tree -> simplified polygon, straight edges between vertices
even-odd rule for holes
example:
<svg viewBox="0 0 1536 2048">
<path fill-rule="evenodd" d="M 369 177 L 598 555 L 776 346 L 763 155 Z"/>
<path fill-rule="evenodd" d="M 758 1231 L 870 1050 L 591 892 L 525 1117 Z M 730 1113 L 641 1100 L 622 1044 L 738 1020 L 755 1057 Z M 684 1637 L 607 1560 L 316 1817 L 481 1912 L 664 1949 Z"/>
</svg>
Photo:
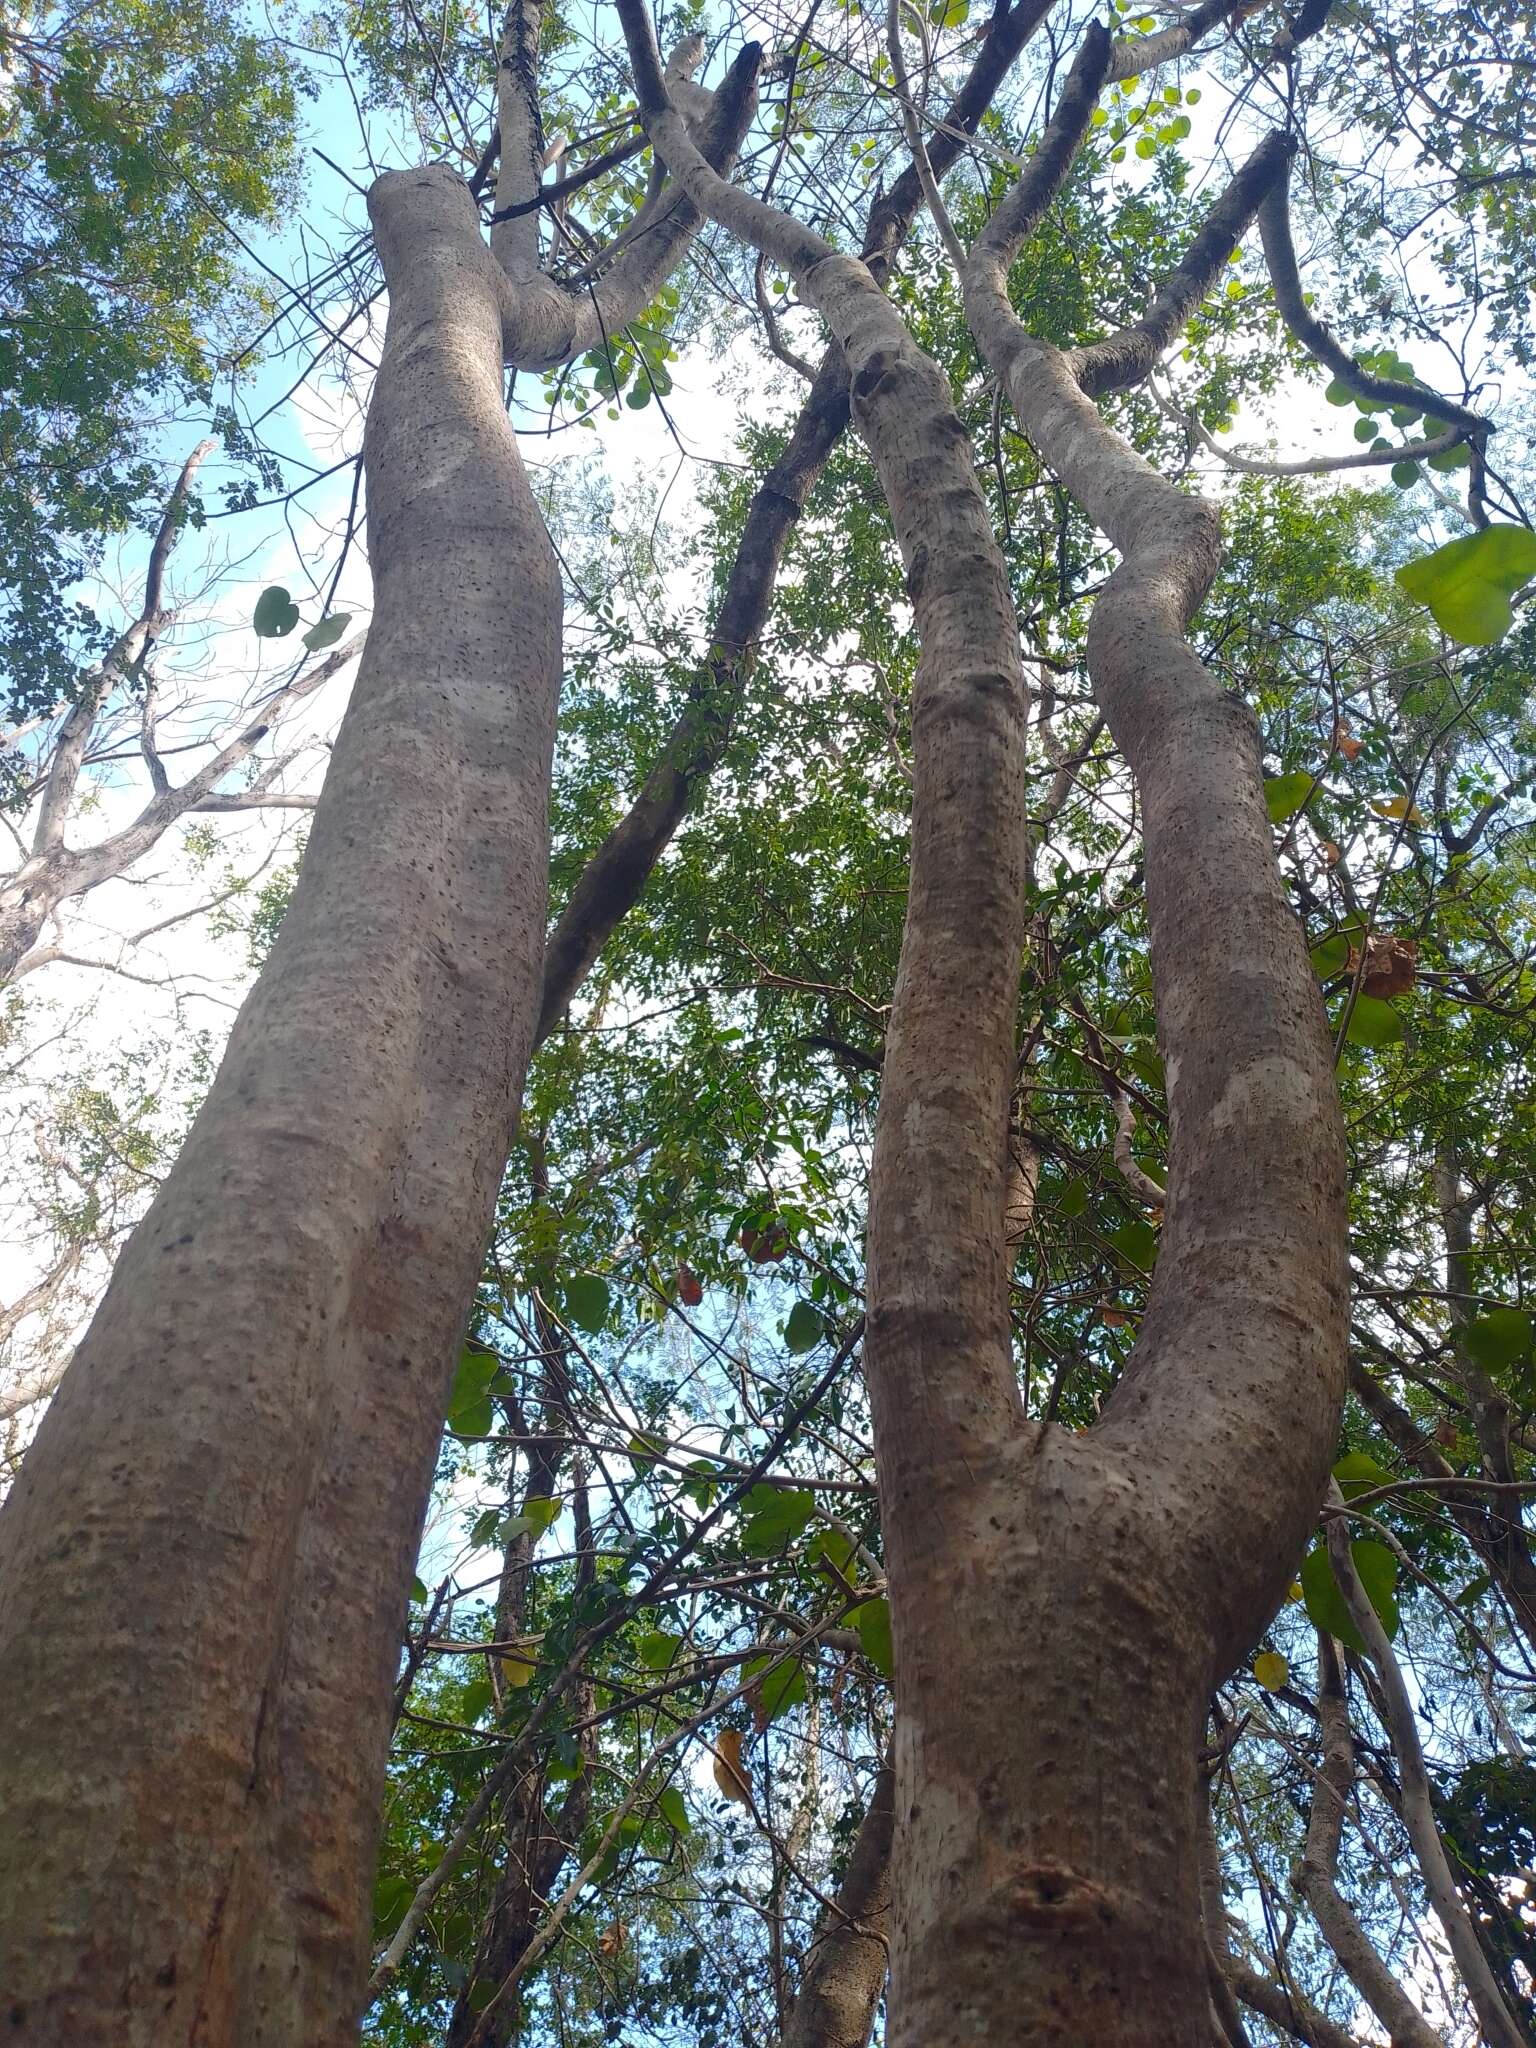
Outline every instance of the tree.
<svg viewBox="0 0 1536 2048">
<path fill-rule="evenodd" d="M 162 756 L 166 685 L 147 665 L 176 619 L 164 602 L 167 565 L 183 522 L 192 480 L 214 443 L 204 441 L 188 457 L 156 530 L 137 616 L 117 636 L 100 663 L 79 679 L 73 701 L 57 720 L 38 720 L 46 742 L 30 747 L 14 801 L 29 828 L 29 844 L 16 832 L 21 858 L 0 880 L 0 987 L 70 953 L 63 942 L 39 943 L 61 906 L 130 871 L 180 820 L 202 814 L 268 808 L 310 809 L 313 799 L 283 787 L 284 773 L 304 749 L 299 745 L 264 761 L 252 761 L 263 741 L 295 710 L 354 660 L 362 644 L 361 634 L 292 675 L 228 735 L 198 736 L 210 755 L 194 774 L 173 787 Z M 146 803 L 128 823 L 87 847 L 69 846 L 65 837 L 86 770 L 111 773 L 122 760 L 122 727 L 136 730 L 136 747 L 150 785 Z M 305 636 L 323 647 L 340 638 L 348 616 L 336 615 Z M 219 788 L 233 773 L 250 762 L 256 770 L 243 789 Z M 23 730 L 7 736 L 18 760 L 32 734 Z"/>
<path fill-rule="evenodd" d="M 30 719 L 74 698 L 78 680 L 112 645 L 81 583 L 98 569 L 105 537 L 157 519 L 164 500 L 155 434 L 185 406 L 208 407 L 218 375 L 238 372 L 263 321 L 262 295 L 240 263 L 240 226 L 274 222 L 294 192 L 294 69 L 284 52 L 261 44 L 235 9 L 218 4 L 152 5 L 116 0 L 104 7 L 46 6 L 9 16 L 0 35 L 8 80 L 0 148 L 0 217 L 4 217 L 3 327 L 0 331 L 0 443 L 4 449 L 4 540 L 0 544 L 0 657 L 6 722 Z"/>
<path fill-rule="evenodd" d="M 486 2039 L 612 1852 L 679 1832 L 654 1776 L 722 1707 L 714 1693 L 657 1744 L 535 1931 L 527 1909 L 574 1858 L 601 1760 L 582 1693 L 695 1553 L 739 1508 L 742 1542 L 776 1553 L 806 1526 L 815 1496 L 775 1462 L 843 1379 L 859 1341 L 879 1473 L 878 1553 L 857 1532 L 827 1559 L 854 1625 L 842 1648 L 896 1670 L 891 2037 L 1206 2041 L 1214 1980 L 1266 2009 L 1201 1894 L 1202 1731 L 1212 1694 L 1270 1622 L 1315 1524 L 1338 1435 L 1347 1366 L 1345 1174 L 1334 1053 L 1320 988 L 1275 859 L 1273 831 L 1312 805 L 1321 776 L 1288 767 L 1266 780 L 1252 719 L 1185 637 L 1220 564 L 1215 511 L 1150 466 L 1095 402 L 1145 380 L 1168 348 L 1197 352 L 1231 249 L 1260 218 L 1273 295 L 1299 349 L 1324 360 L 1366 421 L 1389 407 L 1445 430 L 1399 464 L 1470 450 L 1469 517 L 1503 489 L 1470 395 L 1444 396 L 1335 342 L 1300 293 L 1284 196 L 1294 137 L 1258 139 L 1224 191 L 1192 223 L 1175 205 L 1129 246 L 1126 318 L 1025 324 L 1041 280 L 1071 297 L 1046 223 L 1101 166 L 1096 125 L 1123 158 L 1125 90 L 1225 18 L 1199 9 L 1162 32 L 1089 29 L 1032 152 L 986 153 L 963 234 L 937 185 L 1044 9 L 999 10 L 926 145 L 896 15 L 876 57 L 902 108 L 911 172 L 875 205 L 862 262 L 726 174 L 749 132 L 760 52 L 747 46 L 711 95 L 686 44 L 665 74 L 638 6 L 619 10 L 655 171 L 630 228 L 568 290 L 542 260 L 536 12 L 513 9 L 501 46 L 490 249 L 465 186 L 446 168 L 386 173 L 369 199 L 392 303 L 367 433 L 375 618 L 297 890 L 206 1106 L 118 1273 L 4 1510 L 1 1702 L 21 1733 L 6 1895 L 47 1902 L 16 1916 L 13 2026 L 128 2039 L 341 2039 L 354 2023 L 398 1632 L 445 1403 L 464 1433 L 485 1438 L 499 1353 L 474 1347 L 456 1367 L 530 1051 L 548 1032 L 728 746 L 781 548 L 848 407 L 873 456 L 921 656 L 898 699 L 879 620 L 855 647 L 895 714 L 901 805 L 911 804 L 912 866 L 895 992 L 858 1001 L 845 978 L 765 976 L 819 1004 L 849 1006 L 850 1026 L 796 1035 L 847 1075 L 879 1071 L 862 1313 L 749 1457 L 691 1477 L 700 1516 L 642 1537 L 633 1584 L 597 1569 L 586 1475 L 572 1480 L 575 1560 L 554 1670 L 394 1930 L 374 1977 L 384 1993 L 487 1815 L 510 1816 L 514 1835 L 558 1821 L 549 1855 L 499 1872 L 451 2037 Z M 703 216 L 745 245 L 756 297 L 787 277 L 833 342 L 800 421 L 750 507 L 707 656 L 634 809 L 575 883 L 546 951 L 547 796 L 558 684 L 559 579 L 506 421 L 502 369 L 556 369 L 578 355 L 613 397 L 638 367 L 653 379 L 636 329 Z M 1047 1400 L 1022 1398 L 1008 1237 L 1030 1230 L 1042 1173 L 1037 996 L 1051 981 L 1070 861 L 1043 887 L 1029 833 L 1022 583 L 1051 776 L 1046 822 L 1077 795 L 1083 770 L 1123 838 L 1131 797 L 1093 762 L 1105 724 L 1135 779 L 1161 1063 L 1137 1084 L 1070 997 L 1075 1059 L 1110 1103 L 1119 1178 L 1141 1208 L 1121 1229 L 1122 1263 L 1156 1271 L 1133 1345 L 1096 1334 L 1094 1402 L 1061 1420 L 1074 1356 L 1060 1355 Z M 977 476 L 964 399 L 916 338 L 913 292 L 882 290 L 919 193 L 934 216 L 951 273 L 950 346 L 1006 389 L 1028 446 L 1029 485 L 1057 516 L 1041 565 L 998 545 L 1010 527 L 1006 453 L 994 425 L 996 505 Z M 1342 926 L 1340 1036 L 1358 1039 L 1391 981 L 1370 925 Z M 487 1656 L 524 1666 L 525 1540 L 551 1500 L 529 1477 Z M 1452 1884 L 1431 1888 L 1490 2039 L 1517 2039 L 1504 1988 L 1479 1974 Z M 542 1438 L 570 1441 L 563 1342 L 536 1305 Z M 1295 82 L 1325 21 L 1311 11 L 1231 62 Z M 1332 1537 L 1337 1595 L 1389 1702 L 1393 1656 Z M 750 1257 L 784 1256 L 796 1219 L 769 1200 L 739 1214 Z M 740 1693 L 771 1726 L 782 1637 L 753 1645 Z M 559 1812 L 524 1782 L 535 1744 L 572 1744 Z M 1167 1085 L 1167 1196 L 1137 1156 L 1138 1109 L 1158 1117 Z M 1055 679 L 1085 656 L 1097 708 L 1056 730 Z M 601 1328 L 608 1297 L 566 1272 L 562 1325 Z M 1150 993 L 1104 945 L 1146 1060 Z M 1421 1767 L 1409 1830 L 1428 1880 L 1434 1821 Z M 1473 535 L 1478 603 L 1509 574 Z M 625 1454 L 638 1469 L 669 1454 L 645 1419 Z M 142 1910 L 126 1923 L 110 1905 L 131 1862 Z M 837 1313 L 853 1289 L 837 1272 L 807 1314 Z M 175 1811 L 175 1838 L 147 1841 L 133 1816 Z M 147 1520 L 160 1536 L 147 1584 L 131 1533 Z M 238 1613 L 244 1654 L 203 1653 Z M 858 853 L 889 875 L 893 834 Z"/>
</svg>

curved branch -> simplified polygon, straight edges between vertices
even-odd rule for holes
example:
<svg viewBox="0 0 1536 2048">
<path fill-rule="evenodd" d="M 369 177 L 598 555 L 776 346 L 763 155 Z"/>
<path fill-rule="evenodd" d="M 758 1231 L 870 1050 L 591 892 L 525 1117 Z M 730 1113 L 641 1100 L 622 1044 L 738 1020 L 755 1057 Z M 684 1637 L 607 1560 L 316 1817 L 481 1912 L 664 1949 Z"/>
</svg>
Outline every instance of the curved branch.
<svg viewBox="0 0 1536 2048">
<path fill-rule="evenodd" d="M 1168 344 L 1288 159 L 1289 144 L 1269 137 L 1237 175 L 1182 265 L 1136 329 L 1074 359 L 1023 330 L 1007 297 L 1007 267 L 1049 192 L 1012 197 L 974 246 L 964 280 L 969 322 L 1031 441 L 1123 557 L 1092 612 L 1087 649 L 1095 693 L 1141 790 L 1159 1036 L 1167 1068 L 1172 1143 L 1164 1228 L 1149 1307 L 1126 1374 L 1090 1435 L 1104 1452 L 1131 1458 L 1145 1491 L 1151 1455 L 1180 1504 L 1164 1526 L 1174 1572 L 1230 1555 L 1235 1523 L 1241 1525 L 1248 1570 L 1211 1569 L 1212 1661 L 1228 1669 L 1284 1585 L 1325 1482 L 1345 1380 L 1347 1283 L 1343 1145 L 1330 1045 L 1318 989 L 1276 867 L 1251 713 L 1223 692 L 1189 647 L 1185 630 L 1221 557 L 1217 512 L 1163 480 L 1102 418 L 1078 378 L 1105 389 Z M 1104 62 L 1102 32 L 1087 42 L 1038 154 L 1062 177 L 1086 129 Z M 1234 933 L 1244 933 L 1242 961 L 1232 955 Z"/>
<path fill-rule="evenodd" d="M 1435 1820 L 1432 1792 L 1419 1739 L 1415 1713 L 1400 1667 L 1384 1629 L 1354 1570 L 1347 1519 L 1335 1513 L 1328 1519 L 1327 1540 L 1330 1565 L 1377 1675 L 1386 1723 L 1398 1761 L 1401 1783 L 1401 1816 L 1410 1839 L 1429 1900 L 1442 1927 L 1489 2048 L 1528 2048 L 1526 2037 L 1507 2006 L 1458 1891 Z M 1336 1481 L 1329 1484 L 1330 1506 L 1343 1507 L 1343 1497 Z"/>
<path fill-rule="evenodd" d="M 1283 173 L 1295 146 L 1289 137 L 1276 131 L 1263 140 L 1233 178 L 1205 220 L 1182 259 L 1157 292 L 1143 318 L 1099 342 L 1067 353 L 1066 363 L 1082 391 L 1091 398 L 1124 389 L 1142 381 L 1185 326 L 1214 285 L 1235 246 L 1252 221 L 1260 201 Z"/>
<path fill-rule="evenodd" d="M 753 497 L 710 634 L 710 652 L 692 679 L 685 705 L 632 806 L 588 861 L 548 939 L 539 1039 L 552 1029 L 620 920 L 638 900 L 652 869 L 721 758 L 768 609 L 787 539 L 850 418 L 847 362 L 836 342 L 823 358 L 788 442 Z M 974 64 L 928 144 L 929 164 L 940 177 L 956 162 L 1015 58 L 1044 17 L 1050 0 L 1034 0 L 1010 10 L 1004 1 L 989 18 Z M 918 176 L 910 164 L 872 207 L 863 242 L 863 258 L 873 278 L 883 279 L 922 202 Z"/>
<path fill-rule="evenodd" d="M 1470 408 L 1445 398 L 1420 385 L 1374 375 L 1364 369 L 1307 306 L 1302 289 L 1290 225 L 1287 167 L 1260 205 L 1257 220 L 1279 313 L 1296 340 L 1357 396 L 1423 412 L 1458 427 L 1465 437 L 1481 443 L 1491 430 L 1489 422 Z"/>
<path fill-rule="evenodd" d="M 1339 1656 L 1332 1639 L 1319 1630 L 1317 1704 L 1323 1749 L 1322 1764 L 1315 1780 L 1303 1851 L 1292 1875 L 1292 1885 L 1308 1905 L 1334 1957 L 1397 2048 L 1445 2048 L 1443 2037 L 1425 2020 L 1376 1949 L 1337 1886 L 1337 1868 L 1346 1810 L 1354 1782 L 1354 1751 Z"/>
<path fill-rule="evenodd" d="M 1402 462 L 1417 462 L 1447 452 L 1465 439 L 1463 432 L 1452 426 L 1434 438 L 1377 451 L 1362 447 L 1353 452 L 1286 461 L 1248 456 L 1222 446 L 1197 418 L 1182 409 L 1149 378 L 1148 387 L 1160 411 L 1194 438 L 1224 466 L 1240 473 L 1274 477 L 1330 474 L 1366 467 L 1384 467 Z"/>
</svg>

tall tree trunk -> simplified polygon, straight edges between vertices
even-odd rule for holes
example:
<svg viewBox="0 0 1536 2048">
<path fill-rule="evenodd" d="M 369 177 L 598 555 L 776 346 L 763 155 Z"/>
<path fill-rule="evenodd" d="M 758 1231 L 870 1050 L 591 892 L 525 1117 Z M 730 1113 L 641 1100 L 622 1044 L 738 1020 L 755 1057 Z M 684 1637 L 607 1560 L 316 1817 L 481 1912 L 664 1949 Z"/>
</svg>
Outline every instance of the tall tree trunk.
<svg viewBox="0 0 1536 2048">
<path fill-rule="evenodd" d="M 670 107 L 639 0 L 618 0 L 644 116 L 657 151 L 697 205 L 787 268 L 847 351 L 855 411 L 890 500 L 923 655 L 914 688 L 913 867 L 871 1177 L 865 1368 L 873 1412 L 896 1649 L 898 1802 L 890 2042 L 1175 2043 L 1207 2048 L 1211 2020 L 1198 1896 L 1193 1759 L 1209 1686 L 1241 1652 L 1282 1588 L 1322 1493 L 1342 1402 L 1346 1287 L 1342 1147 L 1322 1004 L 1275 868 L 1251 720 L 1206 675 L 1182 635 L 1219 557 L 1215 517 L 1157 479 L 1102 422 L 1087 393 L 1146 372 L 1252 214 L 1277 150 L 1242 174 L 1141 328 L 1071 363 L 1018 330 L 1003 286 L 1013 249 L 1070 164 L 1116 50 L 1096 30 L 1017 203 L 999 213 L 970 290 L 974 322 L 1032 436 L 1127 557 L 1095 613 L 1089 656 L 1102 707 L 1142 786 L 1160 1033 L 1169 1072 L 1173 1165 L 1157 1283 L 1133 1364 L 1096 1429 L 1082 1439 L 1024 1421 L 1011 1349 L 1002 1220 L 1023 908 L 1022 672 L 1006 582 L 947 391 L 861 272 L 796 223 L 712 178 Z"/>
<path fill-rule="evenodd" d="M 536 236 L 493 256 L 464 182 L 440 165 L 379 178 L 368 201 L 391 304 L 365 440 L 375 618 L 289 913 L 179 1160 L 130 1244 L 0 1518 L 0 1708 L 10 1739 L 1 1764 L 0 1967 L 13 2039 L 122 2047 L 289 2048 L 352 2038 L 365 1976 L 372 1871 L 402 1622 L 452 1366 L 476 1285 L 540 1010 L 548 865 L 548 788 L 560 675 L 561 579 L 504 410 L 503 367 L 560 364 L 636 316 L 683 252 L 700 217 L 674 190 L 653 194 L 599 285 L 570 295 L 535 268 Z M 757 49 L 687 103 L 708 161 L 728 164 L 753 113 Z M 680 91 L 703 46 L 691 38 L 668 71 Z M 525 66 L 502 72 L 504 91 L 531 90 Z"/>
<path fill-rule="evenodd" d="M 129 1246 L 0 1518 L 0 1897 L 0 1973 L 10 2040 L 85 2048 L 291 2048 L 352 2037 L 366 1952 L 370 1877 L 397 1644 L 448 1382 L 489 1229 L 539 1005 L 547 870 L 547 789 L 560 669 L 560 582 L 502 403 L 502 313 L 485 269 L 463 260 L 464 187 L 406 173 L 377 186 L 372 207 L 391 292 L 390 324 L 365 442 L 376 616 L 291 908 L 178 1163 Z"/>
</svg>

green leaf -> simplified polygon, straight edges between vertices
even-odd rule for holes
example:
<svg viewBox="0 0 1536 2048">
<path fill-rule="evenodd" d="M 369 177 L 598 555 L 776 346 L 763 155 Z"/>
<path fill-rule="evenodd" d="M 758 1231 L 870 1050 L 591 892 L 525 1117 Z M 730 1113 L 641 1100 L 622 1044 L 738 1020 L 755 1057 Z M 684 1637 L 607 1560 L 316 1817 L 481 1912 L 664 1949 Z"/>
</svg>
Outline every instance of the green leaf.
<svg viewBox="0 0 1536 2048">
<path fill-rule="evenodd" d="M 1350 405 L 1354 402 L 1354 393 L 1351 387 L 1338 378 L 1334 378 L 1327 387 L 1324 394 L 1326 401 L 1335 406 L 1342 407 Z"/>
<path fill-rule="evenodd" d="M 1536 533 L 1523 526 L 1498 524 L 1455 540 L 1398 570 L 1396 582 L 1410 598 L 1427 605 L 1446 635 L 1471 646 L 1493 645 L 1509 628 L 1513 616 L 1510 597 L 1536 573 Z"/>
<path fill-rule="evenodd" d="M 1531 1314 L 1511 1307 L 1500 1307 L 1492 1310 L 1468 1323 L 1461 1333 L 1461 1341 L 1469 1356 L 1487 1370 L 1495 1372 L 1518 1362 L 1530 1353 L 1536 1330 Z"/>
<path fill-rule="evenodd" d="M 1350 943 L 1348 936 L 1343 933 L 1333 933 L 1311 948 L 1309 956 L 1315 972 L 1323 979 L 1329 979 L 1343 970 L 1349 957 Z"/>
<path fill-rule="evenodd" d="M 447 1426 L 457 1434 L 469 1436 L 487 1436 L 493 1428 L 494 1412 L 489 1386 L 500 1365 L 495 1354 L 466 1347 L 459 1360 L 450 1394 L 447 1415 Z"/>
<path fill-rule="evenodd" d="M 563 1289 L 564 1314 L 567 1321 L 588 1334 L 597 1334 L 603 1329 L 611 1304 L 610 1288 L 601 1277 L 590 1274 L 576 1274 L 565 1282 Z"/>
<path fill-rule="evenodd" d="M 1381 999 L 1362 994 L 1357 996 L 1350 1014 L 1345 1036 L 1349 1042 L 1367 1048 L 1381 1048 L 1401 1043 L 1405 1036 L 1405 1027 L 1401 1017 L 1391 1004 Z"/>
<path fill-rule="evenodd" d="M 1413 461 L 1400 461 L 1392 465 L 1390 472 L 1391 481 L 1397 488 L 1405 490 L 1411 488 L 1419 482 L 1421 473 L 1418 464 Z"/>
<path fill-rule="evenodd" d="M 760 1556 L 775 1553 L 802 1534 L 814 1515 L 814 1498 L 810 1492 L 779 1488 L 758 1484 L 749 1491 L 743 1503 L 746 1518 L 740 1534 L 741 1547 L 747 1554 Z"/>
<path fill-rule="evenodd" d="M 1088 1205 L 1088 1190 L 1082 1179 L 1072 1179 L 1063 1187 L 1058 1204 L 1061 1213 L 1068 1218 L 1080 1217 L 1086 1212 Z"/>
<path fill-rule="evenodd" d="M 400 1924 L 414 1895 L 415 1887 L 407 1877 L 397 1873 L 380 1876 L 376 1884 L 373 1905 L 375 1939 L 387 1940 Z"/>
<path fill-rule="evenodd" d="M 549 1529 L 558 1518 L 561 1505 L 557 1499 L 543 1497 L 530 1497 L 523 1502 L 520 1517 L 528 1523 L 532 1531 L 542 1534 Z"/>
<path fill-rule="evenodd" d="M 1149 160 L 1155 155 L 1156 143 L 1150 136 L 1142 135 L 1135 144 L 1135 153 L 1138 158 L 1144 160 Z"/>
<path fill-rule="evenodd" d="M 637 1654 L 642 1664 L 653 1671 L 664 1671 L 671 1666 L 683 1641 L 682 1636 L 671 1632 L 657 1630 L 641 1636 L 636 1645 Z"/>
<path fill-rule="evenodd" d="M 331 614 L 306 631 L 302 638 L 302 643 L 310 652 L 320 652 L 340 641 L 351 621 L 352 614 L 343 612 Z"/>
<path fill-rule="evenodd" d="M 1365 1644 L 1353 1622 L 1331 1567 L 1325 1544 L 1319 1543 L 1304 1559 L 1299 1576 L 1307 1612 L 1315 1626 L 1336 1637 L 1359 1654 L 1365 1654 Z M 1397 1561 L 1392 1551 L 1378 1542 L 1363 1540 L 1351 1544 L 1351 1556 L 1356 1574 L 1389 1639 L 1395 1637 L 1400 1623 L 1395 1596 Z"/>
<path fill-rule="evenodd" d="M 1309 799 L 1317 779 L 1306 771 L 1299 770 L 1276 777 L 1266 777 L 1264 783 L 1266 808 L 1271 822 L 1278 825 L 1286 822 L 1298 812 Z"/>
<path fill-rule="evenodd" d="M 807 1548 L 807 1561 L 813 1564 L 819 1559 L 823 1559 L 844 1579 L 851 1583 L 856 1547 L 852 1539 L 840 1530 L 824 1527 L 815 1532 Z"/>
<path fill-rule="evenodd" d="M 684 1796 L 680 1788 L 674 1784 L 667 1787 L 659 1796 L 656 1802 L 658 1812 L 677 1834 L 686 1836 L 691 1830 Z"/>
<path fill-rule="evenodd" d="M 460 1704 L 460 1714 L 464 1722 L 474 1724 L 489 1710 L 493 1702 L 493 1692 L 490 1678 L 482 1675 L 473 1679 L 466 1685 Z"/>
<path fill-rule="evenodd" d="M 1125 1260 L 1144 1271 L 1151 1271 L 1156 1259 L 1158 1242 L 1157 1234 L 1150 1224 L 1136 1218 L 1109 1234 L 1109 1241 Z"/>
<path fill-rule="evenodd" d="M 1390 1483 L 1392 1475 L 1367 1453 L 1353 1450 L 1340 1458 L 1333 1467 L 1333 1475 L 1347 1501 L 1356 1495 Z"/>
<path fill-rule="evenodd" d="M 796 1706 L 804 1703 L 807 1697 L 805 1673 L 799 1662 L 794 1657 L 777 1659 L 768 1653 L 748 1661 L 744 1668 L 744 1677 L 758 1680 L 758 1716 L 764 1725 L 770 1725 Z"/>
<path fill-rule="evenodd" d="M 421 1604 L 426 1603 L 430 1597 L 428 1588 L 419 1577 L 413 1577 L 411 1584 L 410 1597 L 412 1601 Z"/>
<path fill-rule="evenodd" d="M 449 1420 L 451 1429 L 457 1434 L 466 1437 L 485 1437 L 492 1433 L 495 1419 L 491 1398 L 487 1395 L 483 1400 L 457 1411 Z"/>
<path fill-rule="evenodd" d="M 800 1300 L 794 1304 L 784 1327 L 784 1340 L 789 1351 L 798 1354 L 811 1351 L 825 1336 L 825 1324 L 821 1313 L 811 1302 Z"/>
<path fill-rule="evenodd" d="M 300 614 L 287 589 L 281 586 L 271 586 L 263 591 L 254 608 L 253 627 L 258 636 L 265 638 L 282 638 L 291 633 L 299 624 Z"/>
<path fill-rule="evenodd" d="M 1469 447 L 1463 442 L 1451 448 L 1428 458 L 1430 468 L 1441 473 L 1448 473 L 1469 465 L 1471 457 Z"/>
<path fill-rule="evenodd" d="M 851 1617 L 865 1655 L 880 1674 L 890 1679 L 894 1669 L 889 1600 L 879 1598 L 862 1603 L 854 1610 Z"/>
</svg>

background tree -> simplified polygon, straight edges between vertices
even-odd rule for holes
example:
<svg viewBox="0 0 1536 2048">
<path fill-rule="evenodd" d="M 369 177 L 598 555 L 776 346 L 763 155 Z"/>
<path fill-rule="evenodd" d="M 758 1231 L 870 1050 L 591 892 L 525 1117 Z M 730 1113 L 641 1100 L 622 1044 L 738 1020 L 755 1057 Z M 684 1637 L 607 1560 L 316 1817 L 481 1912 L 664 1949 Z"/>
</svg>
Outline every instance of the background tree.
<svg viewBox="0 0 1536 2048">
<path fill-rule="evenodd" d="M 286 52 L 255 35 L 238 9 L 221 5 L 112 3 L 101 7 L 46 6 L 7 17 L 0 39 L 7 79 L 0 150 L 0 204 L 4 248 L 0 337 L 0 443 L 4 450 L 1 656 L 7 724 L 74 700 L 78 678 L 109 652 L 115 636 L 80 584 L 100 567 L 106 537 L 159 519 L 165 500 L 156 432 L 191 408 L 205 416 L 262 322 L 261 281 L 243 262 L 240 235 L 254 224 L 273 225 L 294 191 L 295 72 Z"/>
</svg>

